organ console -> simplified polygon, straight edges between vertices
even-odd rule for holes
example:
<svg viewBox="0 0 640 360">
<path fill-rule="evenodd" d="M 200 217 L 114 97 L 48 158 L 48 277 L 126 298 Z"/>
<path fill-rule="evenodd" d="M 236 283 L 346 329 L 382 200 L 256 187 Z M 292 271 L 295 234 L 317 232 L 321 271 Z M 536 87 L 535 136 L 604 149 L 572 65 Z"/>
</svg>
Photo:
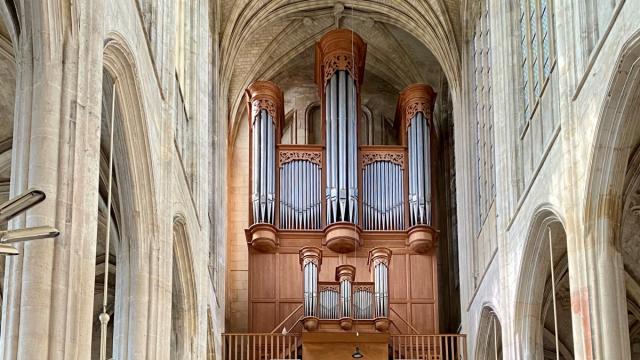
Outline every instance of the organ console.
<svg viewBox="0 0 640 360">
<path fill-rule="evenodd" d="M 249 329 L 255 332 L 267 332 L 290 317 L 301 322 L 289 324 L 287 328 L 308 332 L 336 332 L 352 330 L 356 323 L 360 332 L 385 333 L 408 333 L 411 327 L 429 335 L 438 332 L 436 232 L 433 228 L 432 151 L 434 91 L 425 84 L 414 84 L 402 91 L 398 100 L 396 119 L 400 139 L 397 146 L 359 146 L 358 133 L 361 114 L 361 90 L 364 79 L 366 44 L 359 35 L 345 28 L 328 32 L 316 45 L 315 79 L 321 99 L 323 145 L 288 145 L 279 143 L 283 117 L 283 93 L 273 82 L 257 81 L 246 90 L 249 127 L 251 170 L 249 208 L 250 227 L 245 231 L 249 248 Z M 300 314 L 290 316 L 299 307 Z"/>
</svg>

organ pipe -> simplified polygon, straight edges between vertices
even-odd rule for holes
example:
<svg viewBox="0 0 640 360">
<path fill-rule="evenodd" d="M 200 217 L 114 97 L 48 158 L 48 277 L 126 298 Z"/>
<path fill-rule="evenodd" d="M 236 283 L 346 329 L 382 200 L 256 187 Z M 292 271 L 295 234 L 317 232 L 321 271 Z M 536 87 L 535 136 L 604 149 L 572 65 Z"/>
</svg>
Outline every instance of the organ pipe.
<svg viewBox="0 0 640 360">
<path fill-rule="evenodd" d="M 432 184 L 431 163 L 431 136 L 433 125 L 432 114 L 436 95 L 432 88 L 423 84 L 409 85 L 401 94 L 398 103 L 398 113 L 404 125 L 405 133 L 404 140 L 408 147 L 409 205 L 409 226 L 423 225 L 432 226 L 432 193 L 431 188 Z"/>
<path fill-rule="evenodd" d="M 353 316 L 352 311 L 352 284 L 355 278 L 356 271 L 355 267 L 351 265 L 344 264 L 336 267 L 336 276 L 335 274 L 336 281 L 338 281 L 340 285 L 340 295 L 341 301 L 340 317 L 349 318 Z"/>
<path fill-rule="evenodd" d="M 304 317 L 318 317 L 319 308 L 318 303 L 319 294 L 318 289 L 318 278 L 320 270 L 320 266 L 322 261 L 322 254 L 321 250 L 315 247 L 304 247 L 299 252 L 300 263 L 304 274 L 304 281 L 303 285 L 304 291 Z"/>
<path fill-rule="evenodd" d="M 276 178 L 275 169 L 276 139 L 280 139 L 280 127 L 283 117 L 283 93 L 274 83 L 267 81 L 258 81 L 250 85 L 246 91 L 249 119 L 249 123 L 251 142 L 251 164 L 252 168 L 251 175 L 251 212 L 253 224 L 262 223 L 275 224 L 276 201 Z"/>
<path fill-rule="evenodd" d="M 360 92 L 364 71 L 364 60 L 367 46 L 358 35 L 348 29 L 338 29 L 330 32 L 321 38 L 316 47 L 316 79 L 324 106 L 326 158 L 326 190 L 325 195 L 327 224 L 346 221 L 358 224 L 357 131 L 358 117 L 360 105 Z"/>
<path fill-rule="evenodd" d="M 383 247 L 376 247 L 371 250 L 369 254 L 369 265 L 373 275 L 374 283 L 375 318 L 388 318 L 389 314 L 389 286 L 388 282 L 389 278 L 389 266 L 391 258 L 391 250 Z"/>
</svg>

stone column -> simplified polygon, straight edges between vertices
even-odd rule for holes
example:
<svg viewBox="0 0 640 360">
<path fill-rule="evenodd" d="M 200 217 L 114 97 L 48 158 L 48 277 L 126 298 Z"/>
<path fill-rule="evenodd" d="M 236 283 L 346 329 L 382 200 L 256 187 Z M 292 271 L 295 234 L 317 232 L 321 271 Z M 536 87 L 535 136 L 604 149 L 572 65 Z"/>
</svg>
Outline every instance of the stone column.
<svg viewBox="0 0 640 360">
<path fill-rule="evenodd" d="M 14 41 L 17 67 L 17 82 L 11 193 L 13 197 L 33 186 L 46 192 L 47 200 L 11 223 L 10 227 L 51 225 L 59 229 L 61 234 L 56 240 L 38 240 L 18 246 L 20 255 L 8 259 L 5 277 L 5 297 L 3 303 L 2 335 L 0 343 L 0 357 L 4 359 L 89 359 L 90 355 L 97 219 L 100 109 L 102 69 L 102 23 L 103 2 L 67 1 L 52 2 L 48 8 L 37 2 L 24 2 L 18 10 L 20 29 Z M 5 13 L 4 19 L 12 18 Z"/>
</svg>

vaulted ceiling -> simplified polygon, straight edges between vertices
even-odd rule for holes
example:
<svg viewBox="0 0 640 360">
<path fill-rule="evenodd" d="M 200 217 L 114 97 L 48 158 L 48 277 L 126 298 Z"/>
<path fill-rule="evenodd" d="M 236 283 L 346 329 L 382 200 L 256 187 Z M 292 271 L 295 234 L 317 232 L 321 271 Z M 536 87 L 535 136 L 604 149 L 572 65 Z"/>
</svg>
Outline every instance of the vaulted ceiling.
<svg viewBox="0 0 640 360">
<path fill-rule="evenodd" d="M 313 56 L 303 56 L 313 54 L 313 45 L 323 34 L 337 27 L 355 29 L 368 44 L 365 83 L 370 79 L 378 79 L 399 91 L 411 83 L 423 82 L 436 87 L 445 75 L 453 92 L 460 84 L 459 54 L 460 32 L 461 26 L 459 2 L 454 0 L 405 1 L 361 0 L 351 3 L 332 0 L 278 0 L 264 1 L 230 0 L 219 2 L 216 20 L 218 26 L 220 58 L 220 81 L 221 95 L 226 96 L 232 137 L 242 109 L 242 98 L 245 88 L 254 80 L 282 78 L 283 72 L 309 68 L 309 75 L 313 70 Z"/>
</svg>

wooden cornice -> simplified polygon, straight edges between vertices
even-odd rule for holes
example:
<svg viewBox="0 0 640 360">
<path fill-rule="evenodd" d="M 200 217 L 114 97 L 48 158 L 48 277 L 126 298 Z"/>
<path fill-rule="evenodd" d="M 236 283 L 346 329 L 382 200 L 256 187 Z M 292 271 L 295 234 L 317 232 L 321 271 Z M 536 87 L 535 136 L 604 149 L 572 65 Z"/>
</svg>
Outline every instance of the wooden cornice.
<svg viewBox="0 0 640 360">
<path fill-rule="evenodd" d="M 336 29 L 327 33 L 316 43 L 315 58 L 315 80 L 320 92 L 320 97 L 322 98 L 324 86 L 336 70 L 348 70 L 355 81 L 358 90 L 363 83 L 366 53 L 367 46 L 363 39 L 356 33 L 348 29 Z"/>
</svg>

